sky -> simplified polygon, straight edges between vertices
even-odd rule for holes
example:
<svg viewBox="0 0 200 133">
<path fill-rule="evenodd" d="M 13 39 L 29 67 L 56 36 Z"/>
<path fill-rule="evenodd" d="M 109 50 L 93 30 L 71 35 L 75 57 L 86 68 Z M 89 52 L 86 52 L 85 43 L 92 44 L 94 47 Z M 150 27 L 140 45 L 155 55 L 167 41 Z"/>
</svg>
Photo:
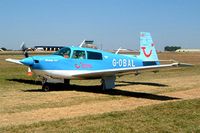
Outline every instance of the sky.
<svg viewBox="0 0 200 133">
<path fill-rule="evenodd" d="M 37 45 L 46 45 L 77 46 L 85 39 L 94 40 L 98 47 L 103 47 L 103 49 L 116 49 L 120 47 L 134 50 L 139 49 L 139 33 L 143 31 L 151 33 L 155 44 L 158 50 L 163 50 L 165 46 L 180 46 L 183 48 L 200 48 L 200 23 L 200 0 L 0 0 L 0 47 L 4 47 L 10 49 L 19 49 L 22 42 L 25 42 L 27 46 L 31 47 Z"/>
</svg>

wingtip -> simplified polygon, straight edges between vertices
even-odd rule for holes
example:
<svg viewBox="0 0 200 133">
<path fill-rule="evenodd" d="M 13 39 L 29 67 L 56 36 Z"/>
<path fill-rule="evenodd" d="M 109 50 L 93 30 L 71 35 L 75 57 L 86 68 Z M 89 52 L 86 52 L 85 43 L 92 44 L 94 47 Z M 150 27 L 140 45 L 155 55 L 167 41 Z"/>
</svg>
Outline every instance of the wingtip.
<svg viewBox="0 0 200 133">
<path fill-rule="evenodd" d="M 21 64 L 20 60 L 8 58 L 6 59 L 5 60 L 5 61 L 13 63 L 22 65 L 22 62 Z"/>
<path fill-rule="evenodd" d="M 190 67 L 195 66 L 193 64 L 185 63 L 175 62 L 177 63 L 172 63 L 172 66 L 183 67 Z"/>
</svg>

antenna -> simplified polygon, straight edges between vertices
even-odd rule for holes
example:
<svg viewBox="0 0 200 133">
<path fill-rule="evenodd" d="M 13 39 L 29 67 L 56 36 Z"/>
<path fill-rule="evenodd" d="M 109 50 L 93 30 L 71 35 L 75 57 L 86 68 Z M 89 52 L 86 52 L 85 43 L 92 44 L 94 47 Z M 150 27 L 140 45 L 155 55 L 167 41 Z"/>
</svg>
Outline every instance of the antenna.
<svg viewBox="0 0 200 133">
<path fill-rule="evenodd" d="M 103 44 L 101 42 L 100 47 L 101 45 L 101 50 L 103 50 Z"/>
<path fill-rule="evenodd" d="M 114 53 L 117 54 L 118 54 L 121 49 L 121 47 Z"/>
<path fill-rule="evenodd" d="M 85 42 L 86 40 L 84 38 L 83 42 L 78 46 L 81 47 L 85 44 Z"/>
</svg>

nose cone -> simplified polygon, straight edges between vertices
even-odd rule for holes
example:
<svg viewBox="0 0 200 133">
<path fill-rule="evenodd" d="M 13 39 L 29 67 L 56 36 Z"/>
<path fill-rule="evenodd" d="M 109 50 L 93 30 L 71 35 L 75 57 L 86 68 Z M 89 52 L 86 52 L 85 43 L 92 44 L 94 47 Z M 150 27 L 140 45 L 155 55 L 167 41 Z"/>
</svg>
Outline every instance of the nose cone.
<svg viewBox="0 0 200 133">
<path fill-rule="evenodd" d="M 33 59 L 30 57 L 26 58 L 25 58 L 20 61 L 22 64 L 29 66 L 33 65 L 34 63 Z"/>
</svg>

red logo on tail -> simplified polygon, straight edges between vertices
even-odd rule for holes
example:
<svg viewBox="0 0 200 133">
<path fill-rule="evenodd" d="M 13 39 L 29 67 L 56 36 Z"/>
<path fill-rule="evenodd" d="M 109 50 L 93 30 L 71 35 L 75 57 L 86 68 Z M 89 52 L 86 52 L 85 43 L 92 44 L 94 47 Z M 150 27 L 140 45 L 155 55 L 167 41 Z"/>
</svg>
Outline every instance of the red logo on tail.
<svg viewBox="0 0 200 133">
<path fill-rule="evenodd" d="M 147 58 L 151 56 L 152 52 L 152 50 L 149 51 L 151 52 L 147 54 L 146 51 L 146 47 L 141 47 L 141 49 L 142 49 L 144 54 Z"/>
</svg>

